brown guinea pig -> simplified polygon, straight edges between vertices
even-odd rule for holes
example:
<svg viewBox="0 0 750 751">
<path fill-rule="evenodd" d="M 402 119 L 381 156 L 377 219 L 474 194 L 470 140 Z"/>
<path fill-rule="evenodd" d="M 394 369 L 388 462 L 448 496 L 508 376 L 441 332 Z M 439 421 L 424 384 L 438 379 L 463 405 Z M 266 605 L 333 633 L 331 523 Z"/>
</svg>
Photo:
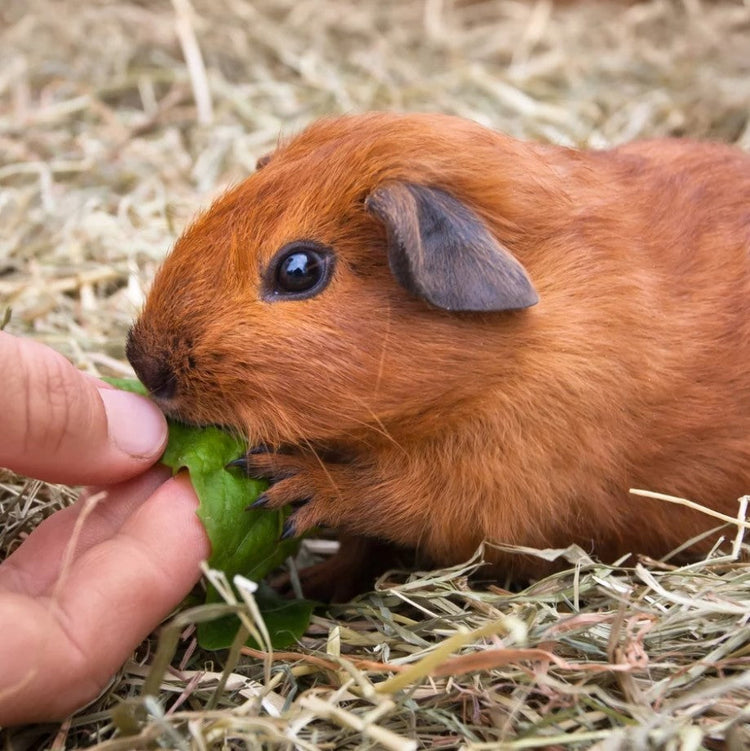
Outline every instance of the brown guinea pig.
<svg viewBox="0 0 750 751">
<path fill-rule="evenodd" d="M 456 117 L 378 113 L 322 120 L 278 148 L 251 177 L 222 196 L 180 238 L 156 277 L 144 309 L 128 339 L 128 357 L 165 412 L 187 422 L 222 424 L 245 434 L 256 448 L 243 460 L 248 472 L 274 481 L 258 504 L 272 508 L 301 501 L 285 532 L 298 535 L 318 525 L 419 550 L 437 565 L 468 559 L 483 539 L 524 546 L 561 547 L 575 543 L 609 561 L 631 551 L 660 556 L 717 523 L 692 510 L 629 495 L 629 488 L 640 487 L 691 498 L 732 516 L 750 482 L 750 156 L 726 145 L 671 140 L 636 143 L 607 151 L 579 151 L 518 141 Z M 540 560 L 488 551 L 495 565 L 523 577 L 543 572 Z M 713 544 L 714 536 L 693 547 L 697 553 Z"/>
</svg>

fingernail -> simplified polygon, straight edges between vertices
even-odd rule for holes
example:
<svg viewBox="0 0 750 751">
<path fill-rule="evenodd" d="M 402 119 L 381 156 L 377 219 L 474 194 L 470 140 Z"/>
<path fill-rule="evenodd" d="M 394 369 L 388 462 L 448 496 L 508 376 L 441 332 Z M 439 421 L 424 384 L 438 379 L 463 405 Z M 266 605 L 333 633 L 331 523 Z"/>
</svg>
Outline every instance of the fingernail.
<svg viewBox="0 0 750 751">
<path fill-rule="evenodd" d="M 109 436 L 120 450 L 136 458 L 147 458 L 157 456 L 163 449 L 167 435 L 167 427 L 164 415 L 151 401 L 143 397 L 120 390 L 101 388 L 99 392 L 107 414 Z"/>
</svg>

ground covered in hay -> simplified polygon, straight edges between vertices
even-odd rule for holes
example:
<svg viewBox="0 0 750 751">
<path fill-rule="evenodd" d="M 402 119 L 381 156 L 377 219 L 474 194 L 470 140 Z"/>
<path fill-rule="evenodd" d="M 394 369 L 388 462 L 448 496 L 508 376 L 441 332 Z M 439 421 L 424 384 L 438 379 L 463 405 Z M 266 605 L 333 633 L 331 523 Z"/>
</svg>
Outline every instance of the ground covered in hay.
<svg viewBox="0 0 750 751">
<path fill-rule="evenodd" d="M 92 374 L 129 374 L 123 355 L 124 334 L 164 253 L 194 211 L 229 184 L 245 176 L 277 139 L 323 114 L 375 109 L 432 110 L 460 114 L 518 136 L 598 147 L 656 134 L 715 138 L 750 148 L 750 6 L 745 2 L 700 1 L 590 2 L 433 0 L 340 2 L 325 0 L 3 0 L 0 10 L 0 303 L 14 310 L 7 330 L 49 343 Z M 176 623 L 184 637 L 167 673 L 150 674 L 157 637 L 143 644 L 101 699 L 61 725 L 4 732 L 5 748 L 165 748 L 372 749 L 454 748 L 741 749 L 750 747 L 750 568 L 731 554 L 736 531 L 729 526 L 727 550 L 689 568 L 632 559 L 607 567 L 569 550 L 570 570 L 517 593 L 467 580 L 472 565 L 435 573 L 388 576 L 373 595 L 317 615 L 302 645 L 286 653 L 233 655 L 195 651 L 190 625 Z M 74 499 L 74 492 L 7 475 L 0 477 L 0 553 L 5 556 L 41 518 Z M 145 709 L 126 737 L 123 718 L 108 711 L 125 697 Z M 140 699 L 145 680 L 160 687 L 158 698 Z"/>
</svg>

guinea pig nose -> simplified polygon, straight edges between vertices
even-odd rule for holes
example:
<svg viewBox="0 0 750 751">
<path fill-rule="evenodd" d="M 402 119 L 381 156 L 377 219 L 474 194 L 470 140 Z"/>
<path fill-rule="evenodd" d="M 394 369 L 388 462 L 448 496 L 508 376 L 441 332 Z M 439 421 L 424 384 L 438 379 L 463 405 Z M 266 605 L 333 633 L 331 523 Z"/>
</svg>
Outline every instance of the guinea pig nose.
<svg viewBox="0 0 750 751">
<path fill-rule="evenodd" d="M 167 361 L 162 357 L 143 351 L 131 334 L 127 341 L 126 354 L 139 379 L 155 398 L 164 399 L 169 399 L 175 396 L 177 383 L 175 375 Z"/>
<path fill-rule="evenodd" d="M 162 399 L 169 399 L 175 396 L 176 390 L 176 379 L 174 374 L 167 364 L 157 358 L 149 356 L 143 356 L 135 361 L 131 358 L 131 363 L 138 377 L 154 397 Z"/>
<path fill-rule="evenodd" d="M 154 398 L 167 400 L 173 398 L 176 393 L 176 379 L 172 371 L 167 367 L 163 367 L 157 364 L 155 370 L 149 371 L 147 377 L 140 376 L 142 381 L 147 387 Z"/>
</svg>

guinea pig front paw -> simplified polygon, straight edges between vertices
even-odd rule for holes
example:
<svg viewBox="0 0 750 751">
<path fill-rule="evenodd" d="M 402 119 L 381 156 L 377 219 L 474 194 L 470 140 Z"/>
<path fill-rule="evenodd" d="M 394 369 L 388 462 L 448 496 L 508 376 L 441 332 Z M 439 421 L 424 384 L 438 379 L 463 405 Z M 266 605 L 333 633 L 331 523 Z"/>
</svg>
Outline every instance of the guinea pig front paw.
<svg viewBox="0 0 750 751">
<path fill-rule="evenodd" d="M 340 494 L 335 479 L 336 470 L 313 452 L 293 452 L 286 450 L 275 451 L 267 446 L 260 446 L 250 450 L 247 455 L 239 458 L 227 465 L 241 470 L 249 477 L 268 480 L 270 485 L 247 509 L 276 509 L 289 505 L 295 509 L 285 522 L 281 539 L 298 536 L 315 527 L 322 526 L 330 523 L 327 510 Z"/>
</svg>

